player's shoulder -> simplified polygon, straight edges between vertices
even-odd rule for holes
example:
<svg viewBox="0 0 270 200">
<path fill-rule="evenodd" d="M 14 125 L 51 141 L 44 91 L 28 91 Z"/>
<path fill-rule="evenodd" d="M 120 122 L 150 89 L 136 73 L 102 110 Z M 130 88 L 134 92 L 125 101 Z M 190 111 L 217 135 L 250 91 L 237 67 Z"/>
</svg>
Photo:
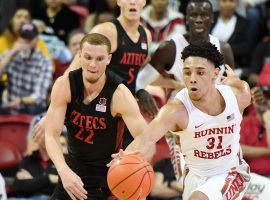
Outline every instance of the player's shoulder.
<svg viewBox="0 0 270 200">
<path fill-rule="evenodd" d="M 170 102 L 163 106 L 162 110 L 167 113 L 170 114 L 176 115 L 181 117 L 183 114 L 187 113 L 186 107 L 185 106 L 180 100 L 176 99 L 174 99 L 174 100 Z"/>
<path fill-rule="evenodd" d="M 55 88 L 60 91 L 66 91 L 66 89 L 69 89 L 70 82 L 69 80 L 69 76 L 67 75 L 63 75 L 59 77 L 58 77 L 55 82 L 53 86 L 53 88 Z"/>
<path fill-rule="evenodd" d="M 115 34 L 117 33 L 117 29 L 114 23 L 110 22 L 106 22 L 99 24 L 95 26 L 91 29 L 90 33 L 98 33 L 106 35 L 106 36 L 111 34 Z"/>
<path fill-rule="evenodd" d="M 122 83 L 120 84 L 119 84 L 114 93 L 114 96 L 118 99 L 123 99 L 121 100 L 126 99 L 132 97 L 133 97 L 133 96 L 129 89 Z"/>
<path fill-rule="evenodd" d="M 157 50 L 157 51 L 161 52 L 165 52 L 167 53 L 174 52 L 176 50 L 176 46 L 174 41 L 172 40 L 167 40 L 169 41 L 165 41 L 161 42 Z"/>
</svg>

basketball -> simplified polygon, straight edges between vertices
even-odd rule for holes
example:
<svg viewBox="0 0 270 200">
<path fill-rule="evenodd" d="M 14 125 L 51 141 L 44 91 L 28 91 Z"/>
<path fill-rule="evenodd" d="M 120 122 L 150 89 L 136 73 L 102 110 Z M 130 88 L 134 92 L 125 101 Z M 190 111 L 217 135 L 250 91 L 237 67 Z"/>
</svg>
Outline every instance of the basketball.
<svg viewBox="0 0 270 200">
<path fill-rule="evenodd" d="M 154 172 L 152 167 L 145 159 L 138 155 L 125 155 L 114 162 L 110 168 L 108 172 L 107 179 L 108 185 L 112 193 L 120 200 L 137 199 L 145 198 L 151 191 L 153 186 L 154 180 Z"/>
</svg>

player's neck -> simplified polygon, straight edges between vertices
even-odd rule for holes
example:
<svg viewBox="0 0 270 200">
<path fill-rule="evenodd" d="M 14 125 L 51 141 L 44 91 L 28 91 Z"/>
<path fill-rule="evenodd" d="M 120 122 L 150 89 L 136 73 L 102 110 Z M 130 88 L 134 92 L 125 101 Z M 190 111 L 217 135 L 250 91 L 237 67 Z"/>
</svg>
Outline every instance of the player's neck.
<svg viewBox="0 0 270 200">
<path fill-rule="evenodd" d="M 89 99 L 87 100 L 91 101 L 98 96 L 101 91 L 102 90 L 104 86 L 106 81 L 106 77 L 105 72 L 99 79 L 97 82 L 93 83 L 88 82 L 87 80 L 83 79 L 84 85 L 84 86 L 85 99 Z"/>
<path fill-rule="evenodd" d="M 209 93 L 205 95 L 198 101 L 192 101 L 195 107 L 196 107 L 206 114 L 214 116 L 218 115 L 223 112 L 225 107 L 225 103 L 224 99 L 220 93 L 217 89 L 212 89 L 212 90 L 208 92 Z M 212 106 L 209 106 L 210 105 Z"/>
<path fill-rule="evenodd" d="M 127 32 L 133 33 L 137 33 L 138 31 L 138 27 L 140 22 L 139 19 L 136 21 L 132 20 L 131 22 L 131 20 L 127 20 L 127 19 L 120 15 L 117 19 L 118 19 L 122 26 L 125 30 Z"/>
<path fill-rule="evenodd" d="M 192 40 L 192 42 L 201 41 L 208 41 L 209 43 L 210 39 L 209 34 L 199 36 L 191 33 L 187 33 L 186 35 L 185 33 L 185 37 L 188 42 L 191 43 Z"/>
</svg>

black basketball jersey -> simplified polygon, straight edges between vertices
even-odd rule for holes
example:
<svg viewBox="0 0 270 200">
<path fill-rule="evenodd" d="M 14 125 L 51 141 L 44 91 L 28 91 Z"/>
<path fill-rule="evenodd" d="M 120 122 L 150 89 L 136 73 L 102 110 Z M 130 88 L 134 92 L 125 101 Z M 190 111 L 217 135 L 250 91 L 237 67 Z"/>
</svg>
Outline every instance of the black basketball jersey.
<svg viewBox="0 0 270 200">
<path fill-rule="evenodd" d="M 148 49 L 147 38 L 146 33 L 144 29 L 141 25 L 138 28 L 140 35 L 138 42 L 134 43 L 130 38 L 118 20 L 116 19 L 111 22 L 115 24 L 117 31 L 117 47 L 116 51 L 112 54 L 112 58 L 109 67 L 114 72 L 118 75 L 125 80 L 127 86 L 134 95 L 135 93 L 135 88 L 136 80 L 138 73 L 148 54 Z"/>
<path fill-rule="evenodd" d="M 111 159 L 111 154 L 118 151 L 121 146 L 124 124 L 121 117 L 113 117 L 111 114 L 111 105 L 112 97 L 119 84 L 121 84 L 122 80 L 109 70 L 106 70 L 107 79 L 103 88 L 99 95 L 88 105 L 83 103 L 84 95 L 84 87 L 82 75 L 82 69 L 80 69 L 70 72 L 69 77 L 71 93 L 71 102 L 68 104 L 65 118 L 65 122 L 68 132 L 68 157 L 71 162 L 70 164 L 88 166 L 87 170 L 93 169 L 95 171 L 101 170 L 105 173 L 107 169 L 106 165 Z M 79 166 L 75 168 L 82 170 Z"/>
</svg>

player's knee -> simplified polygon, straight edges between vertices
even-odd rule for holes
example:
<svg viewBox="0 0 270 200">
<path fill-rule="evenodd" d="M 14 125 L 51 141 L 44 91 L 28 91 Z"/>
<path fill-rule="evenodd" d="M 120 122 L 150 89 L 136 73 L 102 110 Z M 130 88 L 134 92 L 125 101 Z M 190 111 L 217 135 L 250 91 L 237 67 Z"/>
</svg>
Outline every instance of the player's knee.
<svg viewBox="0 0 270 200">
<path fill-rule="evenodd" d="M 196 191 L 192 193 L 188 200 L 209 200 L 209 198 L 203 193 L 199 191 Z"/>
</svg>

